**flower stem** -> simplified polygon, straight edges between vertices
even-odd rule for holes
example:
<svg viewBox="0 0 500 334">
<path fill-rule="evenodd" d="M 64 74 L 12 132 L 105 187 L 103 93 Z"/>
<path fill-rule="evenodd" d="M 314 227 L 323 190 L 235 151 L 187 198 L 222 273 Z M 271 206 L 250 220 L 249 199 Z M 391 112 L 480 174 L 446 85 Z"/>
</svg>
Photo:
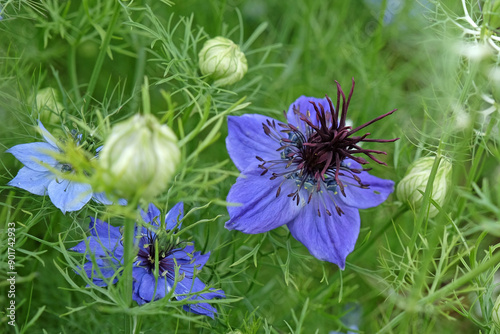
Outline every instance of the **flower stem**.
<svg viewBox="0 0 500 334">
<path fill-rule="evenodd" d="M 134 235 L 134 221 L 130 219 L 125 219 L 124 236 L 124 265 L 125 293 L 126 291 L 125 299 L 127 306 L 131 306 L 132 296 L 132 263 L 134 254 L 133 253 L 134 247 L 133 243 Z"/>
<path fill-rule="evenodd" d="M 134 220 L 126 217 L 123 236 L 124 240 L 124 260 L 123 283 L 123 299 L 127 308 L 130 308 L 132 304 L 133 282 L 132 271 L 133 267 L 134 251 L 134 226 L 135 228 Z M 134 320 L 132 314 L 127 314 L 125 321 L 125 333 L 130 334 L 134 333 Z"/>
</svg>

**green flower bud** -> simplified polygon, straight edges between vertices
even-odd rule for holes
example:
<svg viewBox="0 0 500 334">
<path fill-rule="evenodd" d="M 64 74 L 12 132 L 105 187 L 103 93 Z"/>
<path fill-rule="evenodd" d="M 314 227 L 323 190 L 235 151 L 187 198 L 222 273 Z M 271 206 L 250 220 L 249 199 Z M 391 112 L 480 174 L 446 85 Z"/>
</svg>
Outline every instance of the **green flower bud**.
<svg viewBox="0 0 500 334">
<path fill-rule="evenodd" d="M 425 157 L 417 160 L 410 166 L 405 176 L 399 183 L 397 187 L 397 196 L 400 201 L 404 202 L 408 201 L 412 207 L 418 210 L 422 204 L 423 198 L 422 194 L 420 192 L 424 193 L 427 185 L 427 183 L 436 157 Z M 434 201 L 440 205 L 443 205 L 446 197 L 447 190 L 451 175 L 452 164 L 443 158 L 440 162 L 434 181 L 431 197 Z M 438 210 L 431 204 L 429 210 L 429 217 L 433 217 L 438 214 Z"/>
<path fill-rule="evenodd" d="M 492 320 L 494 323 L 496 327 L 500 329 L 500 296 L 498 296 L 495 302 L 492 312 Z"/>
<path fill-rule="evenodd" d="M 248 69 L 247 61 L 244 54 L 235 43 L 230 40 L 223 37 L 216 37 L 207 41 L 206 41 L 202 49 L 199 53 L 199 63 L 200 69 L 203 75 L 207 75 L 214 80 L 214 85 L 223 86 L 233 84 L 242 79 Z"/>
<path fill-rule="evenodd" d="M 40 119 L 44 123 L 54 123 L 58 118 L 61 112 L 64 108 L 62 104 L 58 100 L 58 95 L 56 90 L 50 87 L 39 89 L 34 99 L 36 109 L 33 110 L 32 115 L 35 118 Z"/>
<path fill-rule="evenodd" d="M 107 186 L 115 190 L 117 195 L 129 199 L 140 196 L 146 199 L 152 198 L 165 190 L 174 174 L 180 159 L 180 153 L 175 135 L 167 125 L 161 125 L 153 115 L 142 115 L 138 114 L 128 119 L 115 125 L 112 129 L 111 133 L 105 141 L 104 146 L 100 153 L 99 160 L 100 165 L 105 169 L 104 181 Z"/>
<path fill-rule="evenodd" d="M 489 29 L 496 30 L 500 29 L 500 0 L 487 0 L 484 5 L 483 13 L 484 21 Z"/>
</svg>

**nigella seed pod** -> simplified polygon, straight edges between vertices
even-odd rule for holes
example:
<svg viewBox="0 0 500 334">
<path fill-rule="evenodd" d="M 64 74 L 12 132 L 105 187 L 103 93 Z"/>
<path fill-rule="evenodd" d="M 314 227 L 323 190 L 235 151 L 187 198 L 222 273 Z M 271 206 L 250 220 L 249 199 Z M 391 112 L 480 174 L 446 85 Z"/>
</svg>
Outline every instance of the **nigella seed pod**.
<svg viewBox="0 0 500 334">
<path fill-rule="evenodd" d="M 146 198 L 152 198 L 165 190 L 175 171 L 180 159 L 180 153 L 175 135 L 169 127 L 161 124 L 154 116 L 137 114 L 129 119 L 115 125 L 105 142 L 98 161 L 105 171 L 104 176 L 104 181 L 109 189 L 116 191 L 117 195 L 129 199 L 139 196 Z"/>
<path fill-rule="evenodd" d="M 500 0 L 487 0 L 484 5 L 483 14 L 484 21 L 487 25 L 488 28 L 492 30 L 496 30 L 500 29 Z"/>
<path fill-rule="evenodd" d="M 492 312 L 492 320 L 498 329 L 499 327 L 500 329 L 500 296 L 496 299 Z"/>
<path fill-rule="evenodd" d="M 61 112 L 64 108 L 62 104 L 58 101 L 58 94 L 55 89 L 50 87 L 46 87 L 37 91 L 37 94 L 31 99 L 34 103 L 32 114 L 33 117 L 38 119 L 46 123 L 55 123 Z"/>
<path fill-rule="evenodd" d="M 425 157 L 417 160 L 410 166 L 405 176 L 399 183 L 397 187 L 397 196 L 400 201 L 405 202 L 409 202 L 412 207 L 418 210 L 421 207 L 423 199 L 422 193 L 425 191 L 435 159 L 435 157 Z M 448 187 L 450 180 L 452 167 L 451 163 L 444 158 L 442 158 L 434 180 L 431 198 L 441 206 L 444 204 Z M 434 217 L 438 214 L 438 210 L 431 204 L 429 210 L 429 217 Z"/>
<path fill-rule="evenodd" d="M 199 64 L 202 74 L 208 76 L 214 80 L 214 84 L 218 86 L 223 86 L 233 84 L 241 80 L 247 71 L 248 67 L 246 58 L 244 54 L 234 42 L 224 37 L 216 37 L 207 41 L 206 41 L 202 49 L 199 53 Z"/>
</svg>

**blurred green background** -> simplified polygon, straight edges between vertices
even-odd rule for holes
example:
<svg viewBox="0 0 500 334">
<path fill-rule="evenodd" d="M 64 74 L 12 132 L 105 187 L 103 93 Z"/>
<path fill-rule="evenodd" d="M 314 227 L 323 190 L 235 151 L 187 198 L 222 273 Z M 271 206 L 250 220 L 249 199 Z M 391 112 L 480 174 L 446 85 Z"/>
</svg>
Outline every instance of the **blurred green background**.
<svg viewBox="0 0 500 334">
<path fill-rule="evenodd" d="M 441 142 L 444 155 L 455 160 L 454 185 L 446 210 L 458 201 L 462 207 L 453 219 L 463 226 L 469 247 L 475 243 L 482 228 L 471 231 L 470 220 L 485 213 L 480 206 L 457 199 L 457 188 L 474 196 L 470 184 L 484 178 L 496 182 L 498 151 L 488 138 L 475 141 L 474 133 L 478 116 L 472 112 L 486 108 L 479 95 L 485 91 L 495 97 L 497 88 L 481 74 L 484 62 L 470 67 L 455 49 L 463 31 L 449 20 L 463 15 L 461 1 L 350 1 L 264 0 L 246 1 L 186 0 L 169 4 L 159 1 L 124 1 L 99 75 L 92 75 L 113 13 L 114 1 L 4 1 L 0 31 L 0 140 L 2 152 L 15 144 L 36 141 L 33 95 L 42 87 L 55 87 L 66 111 L 59 121 L 47 125 L 55 134 L 75 127 L 74 116 L 91 127 L 96 126 L 98 112 L 115 122 L 141 110 L 140 85 L 149 77 L 152 111 L 160 118 L 171 112 L 182 121 L 185 134 L 194 129 L 199 119 L 197 104 L 203 105 L 211 95 L 210 118 L 245 96 L 250 105 L 234 114 L 261 113 L 284 121 L 283 113 L 298 96 L 336 97 L 335 79 L 348 91 L 353 77 L 356 85 L 348 116 L 356 126 L 398 107 L 398 111 L 386 120 L 367 129 L 374 138 L 402 138 L 395 144 L 385 145 L 387 167 L 372 165 L 372 175 L 397 181 L 403 177 L 409 164 L 417 157 L 436 151 Z M 345 272 L 330 263 L 317 261 L 284 227 L 262 235 L 247 235 L 222 228 L 228 217 L 223 202 L 238 174 L 225 149 L 226 123 L 218 132 L 218 140 L 183 167 L 186 174 L 173 193 L 157 199 L 162 204 L 183 200 L 190 209 L 213 201 L 208 208 L 195 212 L 191 222 L 221 216 L 212 222 L 198 225 L 190 232 L 198 250 L 212 254 L 201 276 L 209 283 L 241 301 L 218 306 L 220 315 L 213 321 L 184 314 L 179 318 L 156 312 L 143 317 L 143 333 L 328 333 L 336 330 L 347 332 L 344 315 L 358 306 L 360 315 L 357 324 L 364 333 L 449 333 L 494 332 L 489 316 L 485 319 L 473 311 L 469 291 L 461 291 L 418 309 L 405 309 L 421 260 L 418 246 L 415 254 L 404 253 L 414 224 L 413 211 L 403 211 L 394 194 L 380 207 L 361 211 L 362 229 L 355 252 L 348 257 Z M 89 222 L 88 216 L 104 209 L 89 208 L 64 216 L 45 199 L 5 185 L 22 165 L 9 154 L 1 153 L 0 199 L 2 223 L 13 220 L 21 223 L 18 234 L 17 322 L 21 333 L 123 333 L 123 315 L 116 309 L 92 302 L 86 295 L 71 287 L 54 265 L 65 268 L 60 241 L 68 248 L 74 245 Z M 224 90 L 217 90 L 198 77 L 197 54 L 206 39 L 220 35 L 231 39 L 242 47 L 248 59 L 249 71 L 242 81 Z M 430 276 L 439 277 L 439 287 L 447 285 L 461 269 L 464 246 L 454 239 L 448 253 L 451 264 L 438 274 L 433 266 Z M 465 130 L 455 126 L 459 120 L 453 108 L 458 102 L 470 115 Z M 493 291 L 491 274 L 473 281 L 475 288 Z M 204 130 L 185 146 L 186 152 L 193 152 L 211 129 Z M 429 223 L 429 231 L 449 225 L 444 214 Z M 489 158 L 468 155 L 483 143 Z M 472 180 L 467 176 L 474 159 L 482 160 Z M 91 96 L 85 96 L 93 77 L 98 77 Z M 406 277 L 397 276 L 403 266 L 411 272 Z M 497 243 L 495 235 L 486 236 L 487 244 Z M 7 302 L 5 290 L 1 290 L 0 304 Z M 77 275 L 68 269 L 69 275 L 82 286 Z M 491 299 L 481 307 L 491 310 Z M 98 142 L 106 131 L 96 134 Z"/>
</svg>

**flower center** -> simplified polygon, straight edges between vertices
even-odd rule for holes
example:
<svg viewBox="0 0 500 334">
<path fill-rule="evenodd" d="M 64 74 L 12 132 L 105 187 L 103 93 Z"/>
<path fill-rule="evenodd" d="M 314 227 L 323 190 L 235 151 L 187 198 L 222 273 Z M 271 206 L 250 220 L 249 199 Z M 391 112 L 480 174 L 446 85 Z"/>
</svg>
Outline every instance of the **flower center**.
<svg viewBox="0 0 500 334">
<path fill-rule="evenodd" d="M 155 261 L 157 249 L 158 249 L 158 262 L 159 274 L 163 276 L 167 275 L 169 272 L 174 274 L 175 263 L 169 256 L 175 252 L 179 245 L 178 243 L 162 240 L 154 233 L 148 230 L 147 234 L 142 236 L 143 246 L 139 249 L 138 256 L 138 260 L 137 265 L 145 267 L 151 272 L 155 270 L 156 266 L 156 261 Z"/>
<path fill-rule="evenodd" d="M 337 104 L 335 109 L 330 98 L 326 96 L 329 105 L 324 107 L 321 103 L 310 102 L 315 112 L 314 118 L 309 111 L 305 112 L 292 107 L 296 118 L 296 123 L 304 126 L 303 130 L 290 123 L 285 124 L 267 120 L 263 125 L 264 133 L 279 143 L 280 159 L 267 161 L 260 157 L 256 157 L 261 163 L 258 168 L 263 169 L 262 176 L 271 171 L 271 180 L 282 177 L 283 181 L 278 188 L 276 196 L 280 195 L 282 183 L 290 179 L 295 180 L 296 190 L 287 195 L 300 204 L 300 190 L 305 189 L 308 195 L 307 203 L 309 203 L 315 193 L 326 192 L 332 200 L 339 215 L 343 214 L 331 193 L 336 196 L 339 190 L 346 197 L 344 188 L 349 185 L 364 188 L 369 188 L 369 184 L 364 184 L 358 175 L 367 169 L 351 168 L 344 160 L 351 159 L 362 165 L 369 163 L 366 159 L 354 154 L 363 154 L 379 164 L 387 165 L 372 154 L 387 154 L 382 151 L 365 149 L 360 146 L 360 142 L 394 142 L 400 138 L 387 140 L 366 138 L 370 133 L 360 136 L 353 136 L 356 132 L 373 123 L 392 114 L 396 109 L 378 117 L 354 129 L 346 125 L 347 111 L 353 93 L 354 81 L 348 99 L 337 82 Z M 342 99 L 342 107 L 339 115 L 340 105 Z M 327 214 L 331 215 L 327 208 Z"/>
<path fill-rule="evenodd" d="M 68 173 L 72 171 L 73 170 L 72 165 L 67 163 L 62 163 L 60 167 L 60 171 L 64 173 Z"/>
</svg>

